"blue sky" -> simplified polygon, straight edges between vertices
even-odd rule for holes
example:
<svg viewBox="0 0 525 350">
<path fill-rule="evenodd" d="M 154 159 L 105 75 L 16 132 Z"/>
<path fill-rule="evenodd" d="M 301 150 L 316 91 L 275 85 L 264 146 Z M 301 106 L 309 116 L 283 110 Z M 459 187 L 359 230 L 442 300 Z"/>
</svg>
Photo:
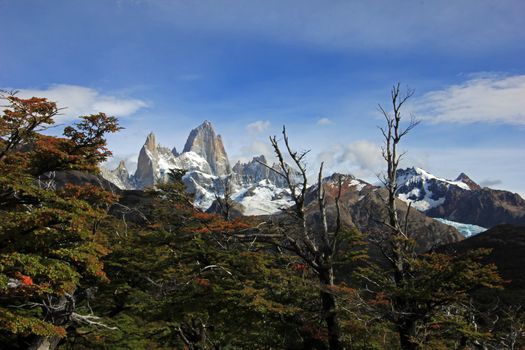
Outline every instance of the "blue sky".
<svg viewBox="0 0 525 350">
<path fill-rule="evenodd" d="M 154 131 L 160 143 L 170 147 L 182 148 L 190 130 L 207 118 L 224 138 L 229 158 L 245 160 L 261 153 L 272 155 L 267 136 L 279 133 L 282 124 L 287 124 L 292 142 L 305 149 L 312 149 L 309 163 L 312 169 L 325 160 L 329 170 L 348 172 L 372 181 L 382 165 L 377 152 L 381 141 L 377 126 L 382 123 L 376 104 L 387 105 L 390 87 L 397 82 L 415 89 L 416 93 L 406 110 L 424 121 L 406 140 L 403 146 L 409 153 L 405 165 L 421 166 L 439 176 L 453 178 L 463 171 L 480 183 L 525 194 L 525 2 L 518 0 L 405 1 L 213 0 L 62 0 L 0 0 L 0 48 L 0 87 L 20 90 L 21 95 L 46 96 L 68 107 L 60 118 L 61 123 L 70 123 L 77 115 L 103 111 L 118 116 L 126 129 L 109 139 L 116 159 L 127 159 L 130 169 L 148 132 Z"/>
</svg>

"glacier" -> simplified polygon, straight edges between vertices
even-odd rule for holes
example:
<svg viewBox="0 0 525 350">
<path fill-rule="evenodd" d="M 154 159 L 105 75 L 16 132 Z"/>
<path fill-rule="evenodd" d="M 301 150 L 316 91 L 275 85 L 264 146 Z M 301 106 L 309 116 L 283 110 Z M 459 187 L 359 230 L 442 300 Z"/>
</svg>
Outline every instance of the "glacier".
<svg viewBox="0 0 525 350">
<path fill-rule="evenodd" d="M 457 222 L 441 218 L 434 218 L 435 220 L 447 225 L 451 226 L 457 229 L 463 236 L 467 238 L 478 234 L 483 232 L 487 230 L 487 228 L 475 225 L 462 223 Z"/>
</svg>

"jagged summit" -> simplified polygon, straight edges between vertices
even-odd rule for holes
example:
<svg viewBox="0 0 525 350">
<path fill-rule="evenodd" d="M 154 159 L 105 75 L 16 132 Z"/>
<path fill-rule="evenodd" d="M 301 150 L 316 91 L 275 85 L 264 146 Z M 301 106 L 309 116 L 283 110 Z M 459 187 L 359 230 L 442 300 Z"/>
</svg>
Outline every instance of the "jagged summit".
<svg viewBox="0 0 525 350">
<path fill-rule="evenodd" d="M 256 156 L 250 161 L 246 163 L 237 162 L 232 169 L 237 178 L 237 181 L 244 184 L 260 182 L 262 180 L 267 180 L 278 187 L 286 188 L 287 186 L 285 179 L 276 172 L 280 170 L 277 164 L 269 165 L 264 154 L 259 156 Z M 274 171 L 269 168 L 270 167 L 276 171 Z"/>
<path fill-rule="evenodd" d="M 459 187 L 468 191 L 471 188 L 467 184 L 460 180 L 454 180 L 454 181 L 442 178 L 440 178 L 421 168 L 415 167 L 404 169 L 399 169 L 397 172 L 397 182 L 399 187 L 404 186 L 411 186 L 411 184 L 418 183 L 424 185 L 427 183 L 441 183 L 447 186 L 451 185 Z"/>
<path fill-rule="evenodd" d="M 412 203 L 413 207 L 421 211 L 426 211 L 433 208 L 441 206 L 445 201 L 446 194 L 451 191 L 469 191 L 470 187 L 465 183 L 461 181 L 453 181 L 438 177 L 420 168 L 413 167 L 406 169 L 400 169 L 397 173 L 398 197 L 404 201 Z"/>
<path fill-rule="evenodd" d="M 144 147 L 152 152 L 156 150 L 157 145 L 155 135 L 152 131 L 148 135 L 144 144 Z"/>
<path fill-rule="evenodd" d="M 222 176 L 230 173 L 231 170 L 227 154 L 224 147 L 221 136 L 216 134 L 211 122 L 206 120 L 199 126 L 191 131 L 184 147 L 183 152 L 194 152 L 205 159 L 209 164 L 213 175 Z"/>
<path fill-rule="evenodd" d="M 479 185 L 468 176 L 464 173 L 463 172 L 453 181 L 461 182 L 467 184 L 470 189 L 475 190 L 477 189 L 481 189 L 481 186 Z"/>
<path fill-rule="evenodd" d="M 150 186 L 154 185 L 155 181 L 155 170 L 156 166 L 155 161 L 155 156 L 157 152 L 157 146 L 155 136 L 153 132 L 150 132 L 148 135 L 144 144 L 140 151 L 138 160 L 137 167 L 135 174 L 135 178 L 139 180 L 143 186 Z"/>
<path fill-rule="evenodd" d="M 126 171 L 127 173 L 127 168 L 125 162 L 125 160 L 120 160 L 118 165 L 116 169 L 114 170 L 117 171 Z"/>
<path fill-rule="evenodd" d="M 243 163 L 239 160 L 240 161 L 237 161 L 236 165 L 239 165 L 251 163 L 259 163 L 268 164 L 266 157 L 264 155 L 260 155 L 258 156 L 254 156 L 251 161 L 247 163 Z"/>
<path fill-rule="evenodd" d="M 130 180 L 130 175 L 128 171 L 124 160 L 120 160 L 119 164 L 115 169 L 111 170 L 101 167 L 101 175 L 107 180 L 111 182 L 118 187 L 122 189 L 127 188 L 131 188 L 132 186 Z"/>
</svg>

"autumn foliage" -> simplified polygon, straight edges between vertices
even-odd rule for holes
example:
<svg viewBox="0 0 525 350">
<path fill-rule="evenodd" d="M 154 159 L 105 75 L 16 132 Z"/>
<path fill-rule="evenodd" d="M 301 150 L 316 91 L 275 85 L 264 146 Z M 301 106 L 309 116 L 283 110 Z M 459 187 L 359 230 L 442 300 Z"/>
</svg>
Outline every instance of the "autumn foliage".
<svg viewBox="0 0 525 350">
<path fill-rule="evenodd" d="M 42 98 L 21 99 L 13 95 L 2 96 L 8 105 L 0 117 L 0 203 L 0 326 L 0 343 L 9 342 L 18 337 L 38 336 L 42 337 L 65 336 L 65 329 L 74 310 L 74 294 L 81 292 L 87 284 L 107 281 L 101 257 L 110 252 L 97 228 L 107 215 L 108 204 L 116 200 L 114 196 L 94 186 L 69 185 L 59 189 L 40 181 L 39 176 L 52 171 L 75 169 L 98 173 L 98 163 L 110 155 L 104 137 L 109 132 L 114 132 L 119 129 L 116 119 L 102 114 L 82 117 L 79 123 L 66 127 L 63 138 L 45 135 L 41 133 L 54 124 L 54 118 L 59 111 L 55 103 Z"/>
</svg>

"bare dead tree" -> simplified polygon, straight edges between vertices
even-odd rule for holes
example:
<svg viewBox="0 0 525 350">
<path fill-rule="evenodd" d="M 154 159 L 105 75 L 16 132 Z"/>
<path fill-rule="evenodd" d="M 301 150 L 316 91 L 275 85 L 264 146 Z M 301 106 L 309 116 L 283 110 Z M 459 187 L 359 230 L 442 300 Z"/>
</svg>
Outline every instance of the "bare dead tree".
<svg viewBox="0 0 525 350">
<path fill-rule="evenodd" d="M 340 209 L 341 185 L 342 181 L 340 176 L 338 184 L 338 193 L 335 199 L 336 215 L 336 230 L 330 231 L 327 223 L 325 191 L 322 180 L 323 164 L 321 164 L 318 174 L 317 190 L 317 199 L 321 221 L 320 230 L 308 226 L 305 210 L 305 199 L 308 186 L 307 168 L 304 159 L 308 151 L 299 152 L 291 148 L 285 126 L 282 131 L 285 152 L 291 159 L 291 165 L 285 161 L 285 156 L 278 141 L 276 136 L 270 137 L 271 144 L 278 160 L 278 169 L 263 164 L 271 170 L 284 178 L 290 192 L 294 205 L 288 212 L 294 227 L 282 227 L 274 228 L 275 232 L 259 235 L 263 240 L 266 238 L 278 247 L 287 250 L 300 258 L 318 275 L 322 316 L 327 326 L 329 347 L 332 350 L 344 349 L 341 339 L 341 328 L 338 316 L 336 295 L 334 293 L 334 257 L 337 253 L 339 246 L 338 242 L 341 230 Z"/>
<path fill-rule="evenodd" d="M 394 324 L 399 335 L 400 347 L 405 350 L 416 350 L 429 338 L 425 331 L 433 316 L 452 306 L 458 306 L 469 292 L 481 286 L 480 281 L 486 279 L 485 284 L 497 286 L 499 277 L 494 276 L 490 266 L 474 267 L 466 272 L 475 263 L 467 263 L 479 259 L 475 254 L 462 256 L 455 259 L 444 253 L 432 253 L 421 255 L 416 251 L 416 242 L 408 230 L 409 215 L 411 206 L 409 205 L 402 221 L 398 216 L 398 209 L 396 203 L 396 195 L 398 190 L 397 175 L 399 164 L 405 154 L 399 150 L 399 143 L 420 123 L 412 115 L 407 123 L 403 123 L 402 107 L 414 94 L 414 90 L 408 89 L 403 94 L 398 83 L 391 89 L 391 110 L 387 111 L 379 104 L 379 109 L 385 120 L 385 126 L 380 128 L 384 140 L 382 155 L 386 163 L 386 173 L 380 178 L 387 192 L 387 196 L 384 200 L 387 211 L 387 218 L 383 223 L 386 229 L 382 238 L 378 243 L 381 252 L 388 263 L 389 268 L 378 275 L 382 281 L 379 285 L 380 290 L 389 293 L 390 308 L 384 312 L 385 318 Z M 448 295 L 441 295 L 435 291 L 438 281 L 448 286 Z M 455 274 L 447 274 L 447 270 L 457 269 L 462 266 Z M 431 281 L 426 280 L 425 276 L 430 274 L 434 277 Z M 441 270 L 440 266 L 448 266 Z"/>
<path fill-rule="evenodd" d="M 392 112 L 388 112 L 380 105 L 377 106 L 384 117 L 386 123 L 386 127 L 379 127 L 384 138 L 384 144 L 382 147 L 382 155 L 387 164 L 387 172 L 380 179 L 383 184 L 388 191 L 387 207 L 389 218 L 388 224 L 395 233 L 408 238 L 406 230 L 401 227 L 397 212 L 397 208 L 395 200 L 398 188 L 396 179 L 398 166 L 406 152 L 399 153 L 398 146 L 404 136 L 405 136 L 415 127 L 421 122 L 412 116 L 407 126 L 402 127 L 401 123 L 402 117 L 401 110 L 406 101 L 413 96 L 415 90 L 409 89 L 402 96 L 399 83 L 391 89 Z"/>
<path fill-rule="evenodd" d="M 389 263 L 393 274 L 393 281 L 396 286 L 400 286 L 410 277 L 411 265 L 409 261 L 417 255 L 414 245 L 407 230 L 408 217 L 410 210 L 409 204 L 403 226 L 398 216 L 396 201 L 396 196 L 398 188 L 397 181 L 397 172 L 399 164 L 405 153 L 399 151 L 398 146 L 402 139 L 414 128 L 418 125 L 419 121 L 412 116 L 406 126 L 402 126 L 402 108 L 409 98 L 413 96 L 414 90 L 408 88 L 403 95 L 399 83 L 391 89 L 391 111 L 387 111 L 379 104 L 378 108 L 385 120 L 385 126 L 380 128 L 384 141 L 382 148 L 382 154 L 387 166 L 386 173 L 380 179 L 387 191 L 387 198 L 384 199 L 388 217 L 383 223 L 387 228 L 387 236 L 379 244 L 380 250 Z M 409 312 L 404 312 L 409 308 L 403 298 L 393 299 L 393 320 L 397 327 L 400 338 L 401 349 L 417 349 L 413 339 L 415 334 L 416 321 Z"/>
</svg>

